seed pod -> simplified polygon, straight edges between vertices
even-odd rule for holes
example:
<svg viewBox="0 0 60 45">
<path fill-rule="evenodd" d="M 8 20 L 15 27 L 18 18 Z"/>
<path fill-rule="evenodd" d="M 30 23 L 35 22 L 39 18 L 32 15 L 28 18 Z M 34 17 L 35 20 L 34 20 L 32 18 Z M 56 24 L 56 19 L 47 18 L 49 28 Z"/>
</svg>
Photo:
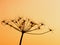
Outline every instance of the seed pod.
<svg viewBox="0 0 60 45">
<path fill-rule="evenodd" d="M 48 29 L 51 31 L 52 31 L 52 29 Z"/>
<path fill-rule="evenodd" d="M 23 18 L 19 17 L 18 21 L 21 21 L 19 20 Z"/>
<path fill-rule="evenodd" d="M 5 20 L 1 21 L 4 23 L 5 23 Z"/>
</svg>

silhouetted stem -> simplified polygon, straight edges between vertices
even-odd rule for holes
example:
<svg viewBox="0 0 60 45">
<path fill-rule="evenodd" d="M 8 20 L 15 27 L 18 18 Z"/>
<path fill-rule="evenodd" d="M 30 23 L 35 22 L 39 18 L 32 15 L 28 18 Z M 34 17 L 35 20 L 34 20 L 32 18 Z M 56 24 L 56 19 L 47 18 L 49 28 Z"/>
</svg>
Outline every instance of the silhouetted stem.
<svg viewBox="0 0 60 45">
<path fill-rule="evenodd" d="M 21 36 L 19 45 L 23 44 L 22 43 L 22 39 L 24 34 L 23 31 Z"/>
<path fill-rule="evenodd" d="M 50 32 L 50 30 L 42 33 L 28 33 L 27 31 L 27 34 L 36 35 L 40 35 Z"/>
</svg>

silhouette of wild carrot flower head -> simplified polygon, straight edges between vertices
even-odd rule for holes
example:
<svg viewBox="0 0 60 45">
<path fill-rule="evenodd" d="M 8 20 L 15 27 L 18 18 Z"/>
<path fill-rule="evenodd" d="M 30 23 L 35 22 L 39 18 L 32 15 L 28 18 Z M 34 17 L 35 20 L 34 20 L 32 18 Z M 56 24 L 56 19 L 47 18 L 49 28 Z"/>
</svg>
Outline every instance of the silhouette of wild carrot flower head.
<svg viewBox="0 0 60 45">
<path fill-rule="evenodd" d="M 42 34 L 48 33 L 48 32 L 52 31 L 52 29 L 48 28 L 48 31 L 42 32 L 42 33 L 40 33 L 41 31 L 40 30 L 43 30 L 40 28 L 43 26 L 45 27 L 45 24 L 44 23 L 37 23 L 27 18 L 22 18 L 22 17 L 19 17 L 18 19 L 13 19 L 9 21 L 3 20 L 2 23 L 3 23 L 13 28 L 16 30 L 20 32 L 22 32 L 21 38 L 20 38 L 20 42 L 19 45 L 21 45 L 22 42 L 23 35 L 25 32 L 26 34 L 32 34 L 32 35 L 42 35 Z M 37 33 L 33 33 L 33 31 L 38 31 Z M 29 33 L 32 32 L 32 33 Z M 40 32 L 39 31 L 40 31 Z M 39 33 L 38 32 L 39 32 Z"/>
<path fill-rule="evenodd" d="M 22 17 L 19 17 L 18 19 L 12 19 L 12 20 L 10 20 L 9 22 L 5 20 L 1 21 L 7 25 L 17 30 L 17 31 L 19 31 L 19 32 L 23 32 L 28 34 L 36 34 L 36 33 L 28 33 L 32 31 L 35 31 L 35 30 L 42 30 L 40 29 L 41 26 L 44 26 L 45 24 L 42 23 L 37 23 L 27 18 L 22 18 Z M 39 36 L 40 34 L 44 34 L 47 33 L 53 30 L 49 28 L 48 31 L 42 33 L 39 33 Z M 35 26 L 37 26 L 36 29 Z M 32 29 L 34 27 L 34 29 Z M 13 25 L 13 24 L 15 24 Z M 16 25 L 14 26 L 14 25 Z M 37 34 L 38 34 L 38 33 Z"/>
</svg>

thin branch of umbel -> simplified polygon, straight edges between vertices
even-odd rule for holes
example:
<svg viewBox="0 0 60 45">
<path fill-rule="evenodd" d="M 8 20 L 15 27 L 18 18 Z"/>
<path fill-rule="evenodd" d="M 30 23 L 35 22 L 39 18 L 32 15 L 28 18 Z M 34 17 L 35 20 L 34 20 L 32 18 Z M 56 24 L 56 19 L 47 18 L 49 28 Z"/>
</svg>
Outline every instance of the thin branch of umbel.
<svg viewBox="0 0 60 45">
<path fill-rule="evenodd" d="M 13 19 L 13 20 L 10 20 L 10 22 L 6 22 L 6 20 L 3 20 L 2 23 L 3 23 L 13 28 L 16 30 L 22 33 L 19 45 L 21 45 L 22 42 L 22 39 L 25 32 L 26 34 L 32 34 L 32 35 L 41 35 L 47 33 L 53 30 L 49 28 L 48 31 L 42 33 L 29 33 L 29 32 L 36 31 L 36 30 L 42 30 L 40 29 L 41 26 L 44 26 L 44 24 L 42 23 L 39 24 L 33 21 L 31 21 L 30 19 L 24 19 L 20 17 L 17 20 L 16 19 L 15 20 Z M 37 25 L 37 28 L 32 29 L 33 27 Z M 12 24 L 9 23 L 12 22 L 15 25 L 14 27 Z M 15 26 L 17 26 L 16 28 Z M 18 27 L 18 28 L 17 28 Z"/>
</svg>

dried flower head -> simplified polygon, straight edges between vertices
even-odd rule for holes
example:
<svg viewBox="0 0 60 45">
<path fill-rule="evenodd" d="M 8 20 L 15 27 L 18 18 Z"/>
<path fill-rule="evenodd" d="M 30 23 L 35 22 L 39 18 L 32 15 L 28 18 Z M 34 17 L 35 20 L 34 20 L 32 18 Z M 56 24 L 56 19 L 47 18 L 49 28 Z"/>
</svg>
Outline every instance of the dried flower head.
<svg viewBox="0 0 60 45">
<path fill-rule="evenodd" d="M 3 20 L 2 23 L 5 23 L 7 25 L 17 30 L 17 31 L 22 32 L 22 36 L 21 35 L 20 44 L 19 45 L 21 45 L 23 34 L 26 33 L 26 34 L 32 34 L 32 35 L 41 35 L 47 33 L 53 30 L 52 29 L 48 28 L 48 31 L 46 31 L 42 33 L 28 33 L 36 30 L 38 30 L 38 31 L 41 30 L 41 26 L 43 26 L 44 25 L 44 23 L 40 23 L 40 24 L 30 20 L 30 19 L 24 19 L 25 18 L 19 17 L 19 18 L 14 20 L 14 19 L 13 20 L 10 20 L 10 22 L 6 22 L 6 20 Z M 36 25 L 37 27 L 35 27 Z M 13 25 L 13 24 L 15 24 Z M 16 25 L 14 26 L 14 25 Z M 16 27 L 15 27 L 16 26 Z"/>
</svg>

